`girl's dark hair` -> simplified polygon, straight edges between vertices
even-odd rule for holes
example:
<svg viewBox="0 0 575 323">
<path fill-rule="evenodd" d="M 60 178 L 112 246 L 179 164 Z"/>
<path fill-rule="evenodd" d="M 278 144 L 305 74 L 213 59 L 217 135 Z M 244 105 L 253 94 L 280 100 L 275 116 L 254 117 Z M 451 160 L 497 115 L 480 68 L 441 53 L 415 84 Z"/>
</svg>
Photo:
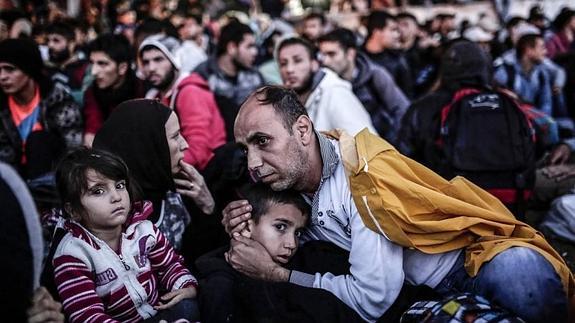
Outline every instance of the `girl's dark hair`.
<svg viewBox="0 0 575 323">
<path fill-rule="evenodd" d="M 257 224 L 262 216 L 267 213 L 274 204 L 294 205 L 303 215 L 308 217 L 307 221 L 309 221 L 310 207 L 308 203 L 304 199 L 299 192 L 292 190 L 275 191 L 265 184 L 259 183 L 254 184 L 250 183 L 241 187 L 239 193 L 241 197 L 248 200 L 252 208 L 251 217 L 255 222 Z"/>
<path fill-rule="evenodd" d="M 115 181 L 126 180 L 126 187 L 131 201 L 138 199 L 137 186 L 130 176 L 129 171 L 127 166 L 121 158 L 111 153 L 104 151 L 83 147 L 74 150 L 65 155 L 59 163 L 56 170 L 56 182 L 61 201 L 64 214 L 68 213 L 65 206 L 69 204 L 69 210 L 73 213 L 83 214 L 84 209 L 81 203 L 81 196 L 86 192 L 88 183 L 87 176 L 87 170 L 91 169 L 100 174 Z"/>
</svg>

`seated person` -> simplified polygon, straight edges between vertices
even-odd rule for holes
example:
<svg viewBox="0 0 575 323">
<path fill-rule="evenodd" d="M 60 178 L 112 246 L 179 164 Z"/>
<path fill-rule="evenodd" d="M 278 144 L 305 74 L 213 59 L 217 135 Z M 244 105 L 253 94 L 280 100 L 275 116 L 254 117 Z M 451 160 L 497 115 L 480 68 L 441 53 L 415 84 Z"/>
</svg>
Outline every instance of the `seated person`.
<svg viewBox="0 0 575 323">
<path fill-rule="evenodd" d="M 66 314 L 70 322 L 103 321 L 133 321 L 153 318 L 147 322 L 172 321 L 182 318 L 193 320 L 197 319 L 195 304 L 197 281 L 184 266 L 182 257 L 177 254 L 161 232 L 147 218 L 152 212 L 152 204 L 146 201 L 133 203 L 133 190 L 136 184 L 130 180 L 127 166 L 120 158 L 107 152 L 83 148 L 69 153 L 60 163 L 56 172 L 56 179 L 66 220 L 62 225 L 68 231 L 58 245 L 52 263 L 54 267 L 54 279 Z"/>
<path fill-rule="evenodd" d="M 332 295 L 320 290 L 314 290 L 286 284 L 275 284 L 252 280 L 240 274 L 230 267 L 224 259 L 227 255 L 228 247 L 223 247 L 199 258 L 196 263 L 202 284 L 202 292 L 199 296 L 201 318 L 207 322 L 234 322 L 275 320 L 283 322 L 290 321 L 335 321 L 350 322 L 362 320 L 353 311 Z M 299 240 L 309 221 L 310 208 L 299 193 L 292 191 L 276 192 L 262 184 L 247 184 L 240 190 L 240 194 L 252 204 L 252 217 L 242 235 L 262 245 L 269 253 L 274 261 L 282 266 L 292 266 L 295 262 L 302 263 L 301 259 L 291 261 L 298 248 Z M 230 248 L 241 248 L 240 244 L 232 240 Z M 347 257 L 342 258 L 347 263 Z"/>
</svg>

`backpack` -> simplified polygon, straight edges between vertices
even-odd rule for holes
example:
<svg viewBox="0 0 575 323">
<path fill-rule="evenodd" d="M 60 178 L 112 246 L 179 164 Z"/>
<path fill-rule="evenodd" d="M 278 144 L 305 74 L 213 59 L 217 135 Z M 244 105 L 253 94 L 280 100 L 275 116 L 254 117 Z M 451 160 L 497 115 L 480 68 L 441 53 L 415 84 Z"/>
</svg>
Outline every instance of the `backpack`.
<svg viewBox="0 0 575 323">
<path fill-rule="evenodd" d="M 534 184 L 536 159 L 535 158 L 535 130 L 528 115 L 519 102 L 505 92 L 474 88 L 463 88 L 455 93 L 451 101 L 442 108 L 440 116 L 440 132 L 436 142 L 441 158 L 439 173 L 447 179 L 458 175 L 463 176 L 500 199 L 516 216 L 523 216 L 525 209 L 525 202 L 531 193 Z"/>
</svg>

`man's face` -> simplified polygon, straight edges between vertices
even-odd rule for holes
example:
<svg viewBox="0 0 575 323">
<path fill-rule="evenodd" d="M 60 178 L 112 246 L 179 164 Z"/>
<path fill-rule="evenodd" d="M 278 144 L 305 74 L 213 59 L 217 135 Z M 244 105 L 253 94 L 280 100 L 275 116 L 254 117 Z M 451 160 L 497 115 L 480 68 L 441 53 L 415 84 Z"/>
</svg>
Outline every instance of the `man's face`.
<svg viewBox="0 0 575 323">
<path fill-rule="evenodd" d="M 255 42 L 255 38 L 253 34 L 244 34 L 242 41 L 235 46 L 230 53 L 236 66 L 243 69 L 248 69 L 253 67 L 257 54 L 257 47 Z"/>
<path fill-rule="evenodd" d="M 281 264 L 286 264 L 290 260 L 297 250 L 299 244 L 298 239 L 305 228 L 307 216 L 302 213 L 298 208 L 291 204 L 271 204 L 267 213 L 261 215 L 257 224 L 252 220 L 249 221 L 250 238 L 262 244 L 275 262 Z"/>
<path fill-rule="evenodd" d="M 191 18 L 185 18 L 182 25 L 181 26 L 178 30 L 181 39 L 184 40 L 188 40 L 193 39 L 200 35 L 202 31 L 202 26 L 201 26 L 197 23 L 195 19 Z"/>
<path fill-rule="evenodd" d="M 107 55 L 103 52 L 92 52 L 90 55 L 90 62 L 92 66 L 92 73 L 94 76 L 97 87 L 101 89 L 115 88 L 119 87 L 122 83 L 127 70 L 127 63 L 120 64 L 120 66 Z"/>
<path fill-rule="evenodd" d="M 396 21 L 392 20 L 388 20 L 385 27 L 376 31 L 374 35 L 379 41 L 381 45 L 384 49 L 396 49 L 400 47 L 399 38 L 399 30 Z"/>
<path fill-rule="evenodd" d="M 342 76 L 348 72 L 352 64 L 351 60 L 354 59 L 351 57 L 350 50 L 346 52 L 339 43 L 331 41 L 324 41 L 319 44 L 319 50 L 321 54 L 321 60 L 323 65 L 331 69 L 335 72 L 340 76 Z"/>
<path fill-rule="evenodd" d="M 62 63 L 68 60 L 71 56 L 71 45 L 69 41 L 63 36 L 58 34 L 48 34 L 47 39 L 47 46 L 49 50 L 49 57 L 51 62 L 58 63 Z"/>
<path fill-rule="evenodd" d="M 398 20 L 398 28 L 400 39 L 400 40 L 405 42 L 414 38 L 417 36 L 418 28 L 417 24 L 416 23 L 413 19 L 409 18 L 403 18 Z"/>
<path fill-rule="evenodd" d="M 13 95 L 18 93 L 24 89 L 28 85 L 33 81 L 30 77 L 21 70 L 15 66 L 11 64 L 4 62 L 0 62 L 0 87 L 6 95 Z"/>
<path fill-rule="evenodd" d="M 546 56 L 547 52 L 544 41 L 542 38 L 537 38 L 535 44 L 532 48 L 528 48 L 527 53 L 529 58 L 534 62 L 538 64 L 542 62 Z"/>
<path fill-rule="evenodd" d="M 274 191 L 280 191 L 293 187 L 299 183 L 307 176 L 308 158 L 301 140 L 296 131 L 290 134 L 271 105 L 263 105 L 254 98 L 250 98 L 242 107 L 235 122 L 234 131 L 236 142 L 243 146 L 247 155 L 248 169 L 255 179 L 269 185 Z"/>
<path fill-rule="evenodd" d="M 170 85 L 173 80 L 175 72 L 175 69 L 167 57 L 159 49 L 151 48 L 144 51 L 141 56 L 143 70 L 147 81 L 148 81 L 155 87 L 163 89 Z"/>
<path fill-rule="evenodd" d="M 304 92 L 311 86 L 311 81 L 313 76 L 319 67 L 317 61 L 311 58 L 308 52 L 304 46 L 300 44 L 292 44 L 282 48 L 278 54 L 278 63 L 281 77 L 285 86 L 299 93 Z"/>
<path fill-rule="evenodd" d="M 320 19 L 318 18 L 314 18 L 312 19 L 308 19 L 304 21 L 303 32 L 302 30 L 303 36 L 312 41 L 314 41 L 318 38 L 323 34 L 323 27 Z"/>
</svg>

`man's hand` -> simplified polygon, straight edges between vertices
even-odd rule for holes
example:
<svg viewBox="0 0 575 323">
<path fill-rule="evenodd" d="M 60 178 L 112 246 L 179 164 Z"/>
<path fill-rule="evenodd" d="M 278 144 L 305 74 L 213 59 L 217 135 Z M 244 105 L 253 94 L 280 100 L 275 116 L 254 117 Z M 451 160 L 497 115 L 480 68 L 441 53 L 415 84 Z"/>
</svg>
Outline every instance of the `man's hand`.
<svg viewBox="0 0 575 323">
<path fill-rule="evenodd" d="M 561 165 L 549 166 L 542 169 L 543 176 L 544 175 L 548 177 L 548 178 L 553 179 L 558 182 L 570 177 L 575 176 L 575 165 L 571 165 L 563 164 Z"/>
<path fill-rule="evenodd" d="M 258 242 L 244 237 L 238 233 L 234 233 L 231 243 L 230 250 L 225 254 L 226 260 L 234 269 L 250 277 L 267 281 L 284 282 L 289 281 L 290 272 L 273 261 L 266 249 Z"/>
<path fill-rule="evenodd" d="M 204 214 L 212 214 L 215 207 L 215 203 L 202 175 L 191 165 L 183 161 L 180 161 L 181 170 L 178 175 L 183 178 L 175 179 L 174 180 L 177 187 L 177 192 L 184 196 L 191 198 Z"/>
<path fill-rule="evenodd" d="M 225 229 L 225 230 L 230 236 L 234 233 L 241 233 L 244 237 L 249 238 L 247 234 L 247 227 L 248 221 L 251 217 L 251 212 L 252 208 L 247 200 L 239 200 L 230 202 L 222 211 L 223 217 L 221 222 Z"/>
<path fill-rule="evenodd" d="M 549 165 L 556 165 L 563 164 L 569 160 L 571 154 L 571 150 L 569 146 L 565 144 L 561 144 L 555 148 L 551 153 L 549 157 Z"/>
<path fill-rule="evenodd" d="M 34 293 L 32 301 L 32 306 L 28 309 L 27 313 L 28 317 L 28 323 L 42 323 L 47 322 L 60 323 L 64 323 L 64 315 L 61 311 L 62 305 L 54 300 L 46 288 L 40 286 Z"/>
<path fill-rule="evenodd" d="M 169 308 L 175 305 L 179 302 L 184 299 L 191 298 L 195 298 L 197 294 L 196 287 L 187 287 L 189 288 L 184 288 L 172 291 L 164 295 L 160 298 L 161 304 L 153 307 L 157 310 L 161 310 Z"/>
</svg>

